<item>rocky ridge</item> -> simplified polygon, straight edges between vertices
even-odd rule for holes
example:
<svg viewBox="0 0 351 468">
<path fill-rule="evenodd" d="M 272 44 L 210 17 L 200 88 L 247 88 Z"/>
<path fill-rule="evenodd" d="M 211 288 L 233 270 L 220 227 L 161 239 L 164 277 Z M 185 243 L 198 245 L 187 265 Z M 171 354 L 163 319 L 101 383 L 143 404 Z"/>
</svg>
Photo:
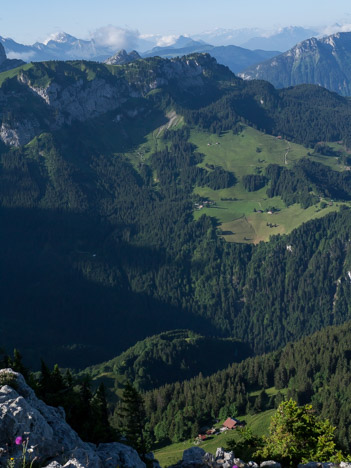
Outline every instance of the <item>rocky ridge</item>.
<svg viewBox="0 0 351 468">
<path fill-rule="evenodd" d="M 201 54 L 190 57 L 176 58 L 171 60 L 153 59 L 143 61 L 142 67 L 131 70 L 125 69 L 117 76 L 105 68 L 95 68 L 91 65 L 95 75 L 92 79 L 86 74 L 82 73 L 80 62 L 73 64 L 63 62 L 36 64 L 30 70 L 21 70 L 16 77 L 12 78 L 7 86 L 0 89 L 0 101 L 2 105 L 0 112 L 0 138 L 7 146 L 18 146 L 28 143 L 34 136 L 46 131 L 56 130 L 75 121 L 84 121 L 95 118 L 112 111 L 118 111 L 114 120 L 118 123 L 123 116 L 122 104 L 131 99 L 143 98 L 151 91 L 157 88 L 165 87 L 171 84 L 184 92 L 196 94 L 205 93 L 206 76 L 206 69 L 213 67 L 219 67 L 214 59 L 206 55 Z M 23 102 L 33 99 L 34 95 L 36 99 L 35 104 L 42 112 L 38 111 L 39 117 L 33 114 L 33 106 L 20 109 L 16 117 L 6 121 L 8 111 L 12 109 L 11 104 L 17 96 Z M 141 112 L 140 108 L 128 109 L 128 113 L 134 116 Z M 41 117 L 46 114 L 46 118 Z"/>
<path fill-rule="evenodd" d="M 301 42 L 286 52 L 262 63 L 248 68 L 243 72 L 238 75 L 245 79 L 257 79 L 269 81 L 276 87 L 280 88 L 298 85 L 299 84 L 316 84 L 345 96 L 351 96 L 351 32 L 339 33 L 325 37 L 321 39 L 313 38 Z"/>
<path fill-rule="evenodd" d="M 123 48 L 111 57 L 103 62 L 109 65 L 124 65 L 128 63 L 130 63 L 141 58 L 141 57 L 138 52 L 134 50 L 128 54 Z"/>
<path fill-rule="evenodd" d="M 107 443 L 96 445 L 83 442 L 75 431 L 66 423 L 64 409 L 50 407 L 36 397 L 35 393 L 26 383 L 23 376 L 9 369 L 1 369 L 0 374 L 0 466 L 7 466 L 7 460 L 11 457 L 20 458 L 22 451 L 22 445 L 16 445 L 15 440 L 19 437 L 28 443 L 27 448 L 27 459 L 36 457 L 46 468 L 86 468 L 117 468 L 146 468 L 145 464 L 134 449 L 121 443 Z M 158 463 L 154 461 L 152 466 L 159 467 Z"/>
</svg>

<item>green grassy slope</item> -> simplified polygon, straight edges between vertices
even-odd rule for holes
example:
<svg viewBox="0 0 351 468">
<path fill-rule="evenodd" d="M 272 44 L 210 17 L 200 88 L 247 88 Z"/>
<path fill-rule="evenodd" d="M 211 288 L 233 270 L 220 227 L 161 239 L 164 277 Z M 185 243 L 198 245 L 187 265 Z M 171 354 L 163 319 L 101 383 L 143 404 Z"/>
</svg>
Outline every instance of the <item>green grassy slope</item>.
<svg viewBox="0 0 351 468">
<path fill-rule="evenodd" d="M 248 192 L 244 187 L 242 179 L 246 174 L 264 174 L 265 168 L 270 164 L 277 164 L 290 169 L 296 161 L 304 157 L 308 157 L 313 161 L 327 165 L 336 171 L 342 171 L 347 168 L 339 162 L 338 157 L 331 157 L 314 154 L 307 156 L 310 151 L 303 146 L 260 132 L 246 125 L 238 135 L 227 131 L 220 136 L 194 128 L 190 132 L 190 141 L 196 145 L 198 152 L 204 155 L 204 160 L 198 165 L 204 168 L 209 165 L 219 166 L 226 170 L 234 173 L 239 181 L 235 186 L 223 189 L 213 190 L 208 187 L 196 187 L 194 192 L 201 198 L 214 201 L 216 205 L 210 205 L 194 211 L 195 220 L 205 214 L 217 219 L 225 241 L 244 243 L 257 243 L 261 241 L 268 241 L 271 235 L 289 233 L 303 223 L 315 218 L 319 218 L 339 209 L 340 203 L 333 203 L 327 200 L 328 204 L 322 210 L 319 204 L 305 209 L 298 204 L 286 206 L 280 197 L 268 198 L 266 192 L 267 186 L 255 192 Z M 153 152 L 164 148 L 168 143 L 162 137 L 164 128 L 177 129 L 184 124 L 182 117 L 177 115 L 173 110 L 166 115 L 168 122 L 158 127 L 146 136 L 143 143 L 135 147 L 133 151 L 125 154 L 136 168 L 138 164 L 147 162 L 148 158 Z M 333 143 L 333 149 L 346 154 L 341 144 Z M 279 210 L 272 215 L 266 212 L 273 207 Z"/>
<path fill-rule="evenodd" d="M 270 164 L 276 164 L 287 167 L 292 167 L 295 162 L 302 158 L 307 156 L 308 150 L 301 145 L 295 144 L 273 136 L 264 134 L 250 127 L 245 127 L 241 133 L 233 135 L 230 131 L 220 136 L 192 130 L 190 139 L 205 157 L 200 166 L 213 165 L 218 165 L 229 171 L 234 172 L 239 182 L 233 187 L 214 191 L 206 187 L 196 187 L 195 192 L 201 197 L 212 200 L 216 204 L 195 211 L 194 215 L 196 219 L 205 214 L 215 217 L 219 222 L 224 237 L 227 241 L 236 242 L 256 243 L 260 241 L 268 241 L 271 235 L 288 233 L 306 221 L 323 216 L 331 212 L 339 209 L 339 203 L 334 203 L 321 210 L 319 205 L 304 209 L 299 205 L 292 205 L 287 207 L 280 197 L 268 198 L 266 194 L 267 186 L 255 192 L 248 192 L 244 187 L 242 181 L 243 176 L 250 174 L 264 174 L 265 168 Z M 315 155 L 309 157 L 314 161 L 325 164 L 338 171 L 345 170 L 344 166 L 339 164 L 338 158 Z M 273 207 L 281 210 L 272 215 L 265 212 Z M 337 150 L 343 151 L 342 145 L 335 145 Z"/>
<path fill-rule="evenodd" d="M 194 440 L 188 440 L 168 445 L 154 451 L 155 458 L 159 461 L 161 466 L 165 468 L 173 464 L 182 459 L 183 451 L 194 446 Z M 258 436 L 267 435 L 271 417 L 274 414 L 275 410 L 269 410 L 267 411 L 253 415 L 243 415 L 239 417 L 240 420 L 244 420 L 250 428 L 254 434 Z M 210 453 L 215 454 L 218 447 L 226 447 L 229 442 L 238 438 L 238 434 L 234 431 L 227 431 L 218 435 L 211 436 L 206 440 L 200 443 L 201 448 Z M 221 423 L 220 423 L 215 426 L 221 427 Z"/>
</svg>

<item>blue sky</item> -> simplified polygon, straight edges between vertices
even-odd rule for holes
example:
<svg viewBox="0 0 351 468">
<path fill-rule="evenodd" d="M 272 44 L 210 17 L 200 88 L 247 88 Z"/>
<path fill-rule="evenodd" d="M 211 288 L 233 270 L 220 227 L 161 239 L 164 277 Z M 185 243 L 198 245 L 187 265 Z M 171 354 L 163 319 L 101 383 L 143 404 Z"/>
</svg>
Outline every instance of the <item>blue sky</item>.
<svg viewBox="0 0 351 468">
<path fill-rule="evenodd" d="M 351 23 L 351 9 L 350 2 L 345 0 L 271 0 L 75 0 L 18 0 L 14 1 L 0 0 L 0 35 L 13 38 L 19 42 L 28 43 L 44 40 L 51 32 L 64 31 L 81 38 L 87 38 L 98 28 L 109 24 L 128 29 L 137 30 L 141 33 L 159 33 L 165 35 L 186 33 L 193 34 L 216 28 L 224 28 L 237 29 L 245 27 L 258 27 L 266 29 L 282 26 L 296 25 L 309 26 L 329 25 L 336 22 Z"/>
</svg>

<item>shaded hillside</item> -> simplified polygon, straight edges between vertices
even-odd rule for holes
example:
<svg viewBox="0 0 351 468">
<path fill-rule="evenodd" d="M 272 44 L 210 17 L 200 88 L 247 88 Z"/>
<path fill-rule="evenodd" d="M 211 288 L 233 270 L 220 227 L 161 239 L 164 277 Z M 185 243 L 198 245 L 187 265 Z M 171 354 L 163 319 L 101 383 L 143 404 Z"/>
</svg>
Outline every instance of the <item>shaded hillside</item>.
<svg viewBox="0 0 351 468">
<path fill-rule="evenodd" d="M 234 360 L 241 361 L 252 353 L 246 344 L 233 339 L 223 339 L 201 336 L 193 332 L 184 330 L 176 330 L 151 337 L 139 342 L 119 356 L 107 362 L 87 368 L 82 373 L 89 373 L 94 380 L 106 380 L 118 389 L 120 382 L 131 381 L 138 389 L 147 390 L 161 386 L 167 383 L 188 379 L 200 373 L 208 375 L 218 370 L 218 366 L 225 367 Z M 221 357 L 218 363 L 217 357 Z"/>
</svg>

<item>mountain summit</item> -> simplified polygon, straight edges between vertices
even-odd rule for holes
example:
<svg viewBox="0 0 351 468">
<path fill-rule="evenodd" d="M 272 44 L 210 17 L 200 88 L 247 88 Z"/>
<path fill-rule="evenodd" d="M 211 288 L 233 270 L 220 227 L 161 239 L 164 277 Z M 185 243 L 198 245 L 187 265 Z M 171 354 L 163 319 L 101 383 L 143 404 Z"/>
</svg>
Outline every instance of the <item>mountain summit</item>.
<svg viewBox="0 0 351 468">
<path fill-rule="evenodd" d="M 338 33 L 319 39 L 314 37 L 299 43 L 291 49 L 286 52 L 263 63 L 249 68 L 240 75 L 243 79 L 262 79 L 270 82 L 276 87 L 281 88 L 305 83 L 310 84 L 316 84 L 325 87 L 330 90 L 346 96 L 351 95 L 351 32 Z"/>
<path fill-rule="evenodd" d="M 128 54 L 123 48 L 111 57 L 103 62 L 109 65 L 123 65 L 129 63 L 130 63 L 141 58 L 141 57 L 138 52 L 134 50 Z"/>
</svg>

